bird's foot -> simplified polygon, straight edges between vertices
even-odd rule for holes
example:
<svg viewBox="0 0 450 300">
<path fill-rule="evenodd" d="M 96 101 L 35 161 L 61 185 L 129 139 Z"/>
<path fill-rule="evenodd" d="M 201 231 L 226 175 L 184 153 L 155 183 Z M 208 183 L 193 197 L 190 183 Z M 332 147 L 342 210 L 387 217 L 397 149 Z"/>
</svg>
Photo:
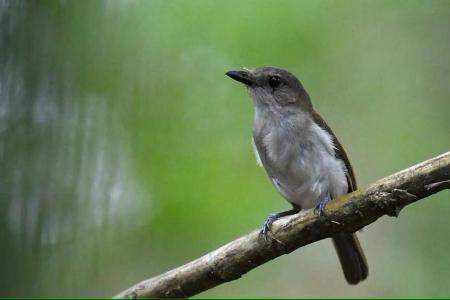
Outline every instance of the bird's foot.
<svg viewBox="0 0 450 300">
<path fill-rule="evenodd" d="M 266 240 L 267 240 L 267 236 L 270 231 L 270 228 L 273 222 L 285 216 L 291 215 L 296 213 L 300 210 L 296 208 L 290 210 L 278 213 L 273 213 L 268 216 L 261 228 L 259 235 L 262 237 Z"/>
<path fill-rule="evenodd" d="M 263 224 L 260 231 L 260 236 L 261 236 L 265 239 L 267 239 L 267 235 L 273 222 L 277 220 L 279 218 L 276 213 L 274 213 L 269 215 Z"/>
<path fill-rule="evenodd" d="M 323 215 L 324 213 L 325 207 L 327 203 L 331 200 L 331 195 L 328 193 L 320 199 L 319 203 L 315 206 L 314 211 L 315 213 L 319 215 L 319 217 Z"/>
</svg>

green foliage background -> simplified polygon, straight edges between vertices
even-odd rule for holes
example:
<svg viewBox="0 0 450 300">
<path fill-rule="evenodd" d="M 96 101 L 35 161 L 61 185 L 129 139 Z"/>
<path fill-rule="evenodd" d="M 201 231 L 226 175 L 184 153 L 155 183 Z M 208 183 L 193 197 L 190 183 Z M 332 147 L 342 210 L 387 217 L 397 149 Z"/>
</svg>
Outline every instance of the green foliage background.
<svg viewBox="0 0 450 300">
<path fill-rule="evenodd" d="M 111 296 L 132 284 L 185 263 L 261 225 L 267 214 L 288 208 L 254 160 L 251 144 L 252 104 L 244 89 L 223 75 L 229 69 L 270 65 L 285 67 L 299 76 L 311 95 L 315 107 L 331 125 L 346 148 L 361 186 L 416 163 L 449 150 L 450 117 L 450 1 L 43 1 L 22 1 L 4 0 L 0 2 L 0 232 L 0 296 L 63 296 L 68 297 Z M 205 292 L 202 297 L 450 297 L 449 192 L 444 192 L 406 208 L 397 219 L 384 217 L 359 234 L 371 268 L 368 280 L 354 288 L 346 284 L 329 239 L 312 245 L 261 266 L 238 280 Z"/>
</svg>

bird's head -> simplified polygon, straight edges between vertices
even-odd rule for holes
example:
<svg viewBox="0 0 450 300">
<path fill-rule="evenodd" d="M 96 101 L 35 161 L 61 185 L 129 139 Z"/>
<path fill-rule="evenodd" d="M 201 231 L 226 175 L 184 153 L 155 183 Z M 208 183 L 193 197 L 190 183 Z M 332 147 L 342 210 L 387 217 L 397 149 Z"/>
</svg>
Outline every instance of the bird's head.
<svg viewBox="0 0 450 300">
<path fill-rule="evenodd" d="M 272 67 L 260 67 L 253 70 L 247 69 L 228 71 L 226 75 L 237 81 L 241 82 L 248 88 L 256 106 L 266 107 L 280 111 L 295 111 L 299 109 L 304 110 L 312 109 L 311 103 L 308 95 L 300 81 L 291 73 L 283 69 Z"/>
</svg>

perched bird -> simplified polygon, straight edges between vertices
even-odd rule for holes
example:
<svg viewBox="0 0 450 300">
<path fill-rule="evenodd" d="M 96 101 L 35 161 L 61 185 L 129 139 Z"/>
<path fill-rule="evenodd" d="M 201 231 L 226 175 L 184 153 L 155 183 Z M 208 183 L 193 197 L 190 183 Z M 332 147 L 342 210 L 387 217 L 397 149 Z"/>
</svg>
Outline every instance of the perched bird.
<svg viewBox="0 0 450 300">
<path fill-rule="evenodd" d="M 257 160 L 265 169 L 268 176 L 279 193 L 294 207 L 290 210 L 269 215 L 261 229 L 262 236 L 266 237 L 272 223 L 283 216 L 294 214 L 303 209 L 314 208 L 317 213 L 322 214 L 327 202 L 340 195 L 356 190 L 355 176 L 348 158 L 342 146 L 330 128 L 318 113 L 314 110 L 309 96 L 300 81 L 292 74 L 285 70 L 273 67 L 262 67 L 252 70 L 247 69 L 230 71 L 225 75 L 244 84 L 248 89 L 253 100 L 254 108 L 253 139 Z M 346 280 L 350 284 L 356 284 L 368 277 L 368 266 L 358 240 L 355 234 L 341 233 L 332 237 Z"/>
</svg>

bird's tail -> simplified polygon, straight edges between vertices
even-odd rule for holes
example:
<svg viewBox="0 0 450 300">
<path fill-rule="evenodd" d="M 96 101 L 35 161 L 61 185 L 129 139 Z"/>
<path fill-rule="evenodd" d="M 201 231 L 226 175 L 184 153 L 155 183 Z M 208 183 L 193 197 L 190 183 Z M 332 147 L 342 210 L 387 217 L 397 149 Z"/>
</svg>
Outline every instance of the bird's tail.
<svg viewBox="0 0 450 300">
<path fill-rule="evenodd" d="M 352 234 L 340 233 L 332 238 L 333 242 L 339 258 L 345 277 L 348 283 L 354 285 L 367 278 L 368 274 L 368 267 L 366 259 L 359 242 L 356 234 Z"/>
</svg>

